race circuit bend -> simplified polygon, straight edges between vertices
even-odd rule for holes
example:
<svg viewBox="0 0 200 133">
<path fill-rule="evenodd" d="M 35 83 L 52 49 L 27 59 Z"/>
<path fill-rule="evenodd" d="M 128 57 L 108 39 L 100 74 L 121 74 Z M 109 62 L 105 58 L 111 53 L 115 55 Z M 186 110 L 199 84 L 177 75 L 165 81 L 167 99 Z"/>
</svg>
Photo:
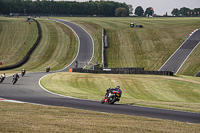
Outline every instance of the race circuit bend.
<svg viewBox="0 0 200 133">
<path fill-rule="evenodd" d="M 200 42 L 200 30 L 198 30 L 192 34 L 176 51 L 171 56 L 164 64 L 159 70 L 160 71 L 171 71 L 175 73 L 176 74 L 184 63 L 189 56 L 196 47 Z"/>
<path fill-rule="evenodd" d="M 180 111 L 161 109 L 146 107 L 137 106 L 121 104 L 116 104 L 112 105 L 106 104 L 101 104 L 100 101 L 101 99 L 98 101 L 87 100 L 72 98 L 65 96 L 58 95 L 51 93 L 40 87 L 39 82 L 40 78 L 47 74 L 44 72 L 37 72 L 35 73 L 28 73 L 22 78 L 14 85 L 12 85 L 12 77 L 6 77 L 5 81 L 0 85 L 0 98 L 19 101 L 25 102 L 45 105 L 60 106 L 80 109 L 96 111 L 100 112 L 113 113 L 130 115 L 141 116 L 156 118 L 172 120 L 184 122 L 195 123 L 200 123 L 200 113 L 196 113 Z M 70 27 L 77 35 L 79 39 L 79 51 L 75 60 L 86 61 L 92 60 L 93 52 L 93 42 L 91 37 L 84 29 L 77 25 L 63 20 L 54 20 L 62 23 Z M 68 71 L 68 69 L 74 67 L 75 63 L 74 62 L 66 68 L 60 71 Z"/>
</svg>

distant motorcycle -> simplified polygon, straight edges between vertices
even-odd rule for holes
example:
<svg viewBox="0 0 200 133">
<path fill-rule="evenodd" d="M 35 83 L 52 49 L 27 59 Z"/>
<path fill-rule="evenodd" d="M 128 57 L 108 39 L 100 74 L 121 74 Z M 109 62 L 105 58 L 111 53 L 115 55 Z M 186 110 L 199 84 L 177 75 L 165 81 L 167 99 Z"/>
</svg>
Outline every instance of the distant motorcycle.
<svg viewBox="0 0 200 133">
<path fill-rule="evenodd" d="M 102 104 L 106 102 L 110 104 L 114 104 L 116 101 L 120 101 L 121 96 L 122 92 L 121 89 L 115 90 L 116 89 L 111 89 L 109 93 L 107 98 L 102 98 L 101 102 Z"/>
<path fill-rule="evenodd" d="M 16 74 L 14 75 L 13 76 L 13 81 L 12 79 L 13 85 L 18 81 L 19 76 L 20 75 Z"/>
<path fill-rule="evenodd" d="M 5 73 L 1 75 L 0 79 L 0 83 L 2 83 L 4 80 L 6 76 L 5 77 Z"/>
<path fill-rule="evenodd" d="M 12 83 L 13 81 L 13 86 L 18 80 L 16 77 L 16 79 L 13 79 Z"/>
<path fill-rule="evenodd" d="M 46 73 L 48 73 L 50 71 L 50 67 L 47 67 L 46 69 Z"/>
<path fill-rule="evenodd" d="M 23 69 L 21 73 L 22 77 L 25 75 L 26 71 Z"/>
<path fill-rule="evenodd" d="M 0 83 L 2 83 L 4 81 L 5 77 L 0 77 Z"/>
</svg>

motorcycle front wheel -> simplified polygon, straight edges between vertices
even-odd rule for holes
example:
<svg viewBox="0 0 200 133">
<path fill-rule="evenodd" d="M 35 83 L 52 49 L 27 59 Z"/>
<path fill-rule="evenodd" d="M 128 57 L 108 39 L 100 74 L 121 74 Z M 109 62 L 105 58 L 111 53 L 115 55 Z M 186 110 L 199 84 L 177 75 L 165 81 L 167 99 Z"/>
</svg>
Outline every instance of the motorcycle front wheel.
<svg viewBox="0 0 200 133">
<path fill-rule="evenodd" d="M 101 103 L 102 105 L 104 102 L 104 98 L 102 98 Z"/>
<path fill-rule="evenodd" d="M 16 80 L 13 80 L 13 86 L 16 82 Z"/>
<path fill-rule="evenodd" d="M 109 104 L 114 104 L 115 100 L 116 102 L 116 97 L 110 97 L 108 101 Z"/>
</svg>

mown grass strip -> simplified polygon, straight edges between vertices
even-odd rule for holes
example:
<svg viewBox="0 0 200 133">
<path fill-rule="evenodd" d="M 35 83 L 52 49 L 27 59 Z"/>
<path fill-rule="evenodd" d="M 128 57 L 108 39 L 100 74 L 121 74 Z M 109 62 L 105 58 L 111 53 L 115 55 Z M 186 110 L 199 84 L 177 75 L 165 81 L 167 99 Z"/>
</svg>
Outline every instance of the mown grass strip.
<svg viewBox="0 0 200 133">
<path fill-rule="evenodd" d="M 106 33 L 108 37 L 109 47 L 106 51 L 107 55 L 108 67 L 143 67 L 147 70 L 158 70 L 164 63 L 185 40 L 192 31 L 200 28 L 199 25 L 200 21 L 199 18 L 131 18 L 133 17 L 127 18 L 80 18 L 68 17 L 66 18 L 60 18 L 70 21 L 74 22 L 80 25 L 88 31 L 92 36 L 94 40 L 95 46 L 95 58 L 100 64 L 101 60 L 100 52 L 101 40 L 101 29 L 104 28 L 106 29 Z M 196 58 L 199 53 L 200 46 L 198 46 L 193 53 L 182 67 L 178 74 L 183 75 L 187 75 L 194 76 L 200 69 L 200 64 L 199 66 L 200 59 Z M 143 28 L 130 28 L 130 23 L 138 24 L 137 22 L 145 27 Z M 99 28 L 99 30 L 96 29 Z"/>
<path fill-rule="evenodd" d="M 132 116 L 117 114 L 103 113 L 91 111 L 75 109 L 60 107 L 47 106 L 27 104 L 12 103 L 4 102 L 0 102 L 0 106 L 6 108 L 0 108 L 0 132 L 23 132 L 21 133 L 29 132 L 36 133 L 34 132 L 40 133 L 49 132 L 47 133 L 58 132 L 99 132 L 97 133 L 104 132 L 125 132 L 129 133 L 136 132 L 141 132 L 145 133 L 154 132 L 158 132 L 189 133 L 187 132 L 194 133 L 199 132 L 200 128 L 199 124 L 194 124 L 172 121 L 159 119 L 142 117 Z"/>
<path fill-rule="evenodd" d="M 59 70 L 64 68 L 73 61 L 77 54 L 78 48 L 78 40 L 76 36 L 71 29 L 64 25 L 50 20 L 42 20 L 38 19 L 39 24 L 40 23 L 42 30 L 42 38 L 40 43 L 35 50 L 31 56 L 28 62 L 22 66 L 16 69 L 6 71 L 2 71 L 2 73 L 5 72 L 9 74 L 10 73 L 15 73 L 21 71 L 23 68 L 27 70 L 27 72 L 30 72 L 45 71 L 46 67 L 50 66 L 52 71 L 54 71 Z"/>
<path fill-rule="evenodd" d="M 28 22 L 24 21 L 24 18 L 10 18 L 0 17 L 0 22 L 2 26 L 2 28 L 0 38 L 0 47 L 1 47 L 0 51 L 1 55 L 0 60 L 3 64 L 2 66 L 7 66 L 12 65 L 18 62 L 24 57 L 35 42 L 38 36 L 38 29 L 36 24 L 33 20 L 30 25 Z M 26 41 L 27 39 L 27 43 Z"/>
<path fill-rule="evenodd" d="M 196 81 L 192 79 L 188 80 L 187 77 L 182 78 L 178 77 L 174 78 L 174 77 L 159 76 L 145 75 L 118 75 L 110 74 L 112 75 L 100 74 L 92 74 L 70 73 L 58 73 L 50 75 L 44 77 L 41 81 L 41 85 L 47 89 L 53 92 L 64 95 L 74 97 L 85 99 L 98 100 L 100 101 L 104 95 L 107 88 L 112 87 L 116 87 L 118 84 L 122 88 L 123 94 L 120 103 L 126 104 L 147 106 L 154 107 L 171 109 L 187 111 L 196 112 L 200 112 L 200 80 Z"/>
</svg>

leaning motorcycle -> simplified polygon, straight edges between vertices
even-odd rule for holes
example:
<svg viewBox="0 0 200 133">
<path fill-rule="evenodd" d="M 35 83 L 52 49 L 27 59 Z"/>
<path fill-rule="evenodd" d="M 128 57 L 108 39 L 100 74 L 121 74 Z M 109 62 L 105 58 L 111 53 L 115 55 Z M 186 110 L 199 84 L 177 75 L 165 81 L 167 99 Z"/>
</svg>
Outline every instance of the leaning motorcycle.
<svg viewBox="0 0 200 133">
<path fill-rule="evenodd" d="M 21 74 L 22 78 L 25 74 L 25 71 L 22 71 Z"/>
<path fill-rule="evenodd" d="M 4 81 L 5 77 L 1 77 L 0 79 L 0 83 L 2 83 Z"/>
<path fill-rule="evenodd" d="M 48 73 L 50 71 L 50 67 L 47 67 L 46 69 L 46 73 Z"/>
<path fill-rule="evenodd" d="M 18 80 L 18 78 L 13 78 L 12 83 L 13 81 L 13 86 Z"/>
<path fill-rule="evenodd" d="M 106 102 L 110 104 L 114 104 L 116 101 L 120 101 L 121 96 L 122 92 L 119 90 L 111 90 L 111 91 L 108 96 L 108 98 L 102 98 L 101 102 L 102 104 Z"/>
</svg>

